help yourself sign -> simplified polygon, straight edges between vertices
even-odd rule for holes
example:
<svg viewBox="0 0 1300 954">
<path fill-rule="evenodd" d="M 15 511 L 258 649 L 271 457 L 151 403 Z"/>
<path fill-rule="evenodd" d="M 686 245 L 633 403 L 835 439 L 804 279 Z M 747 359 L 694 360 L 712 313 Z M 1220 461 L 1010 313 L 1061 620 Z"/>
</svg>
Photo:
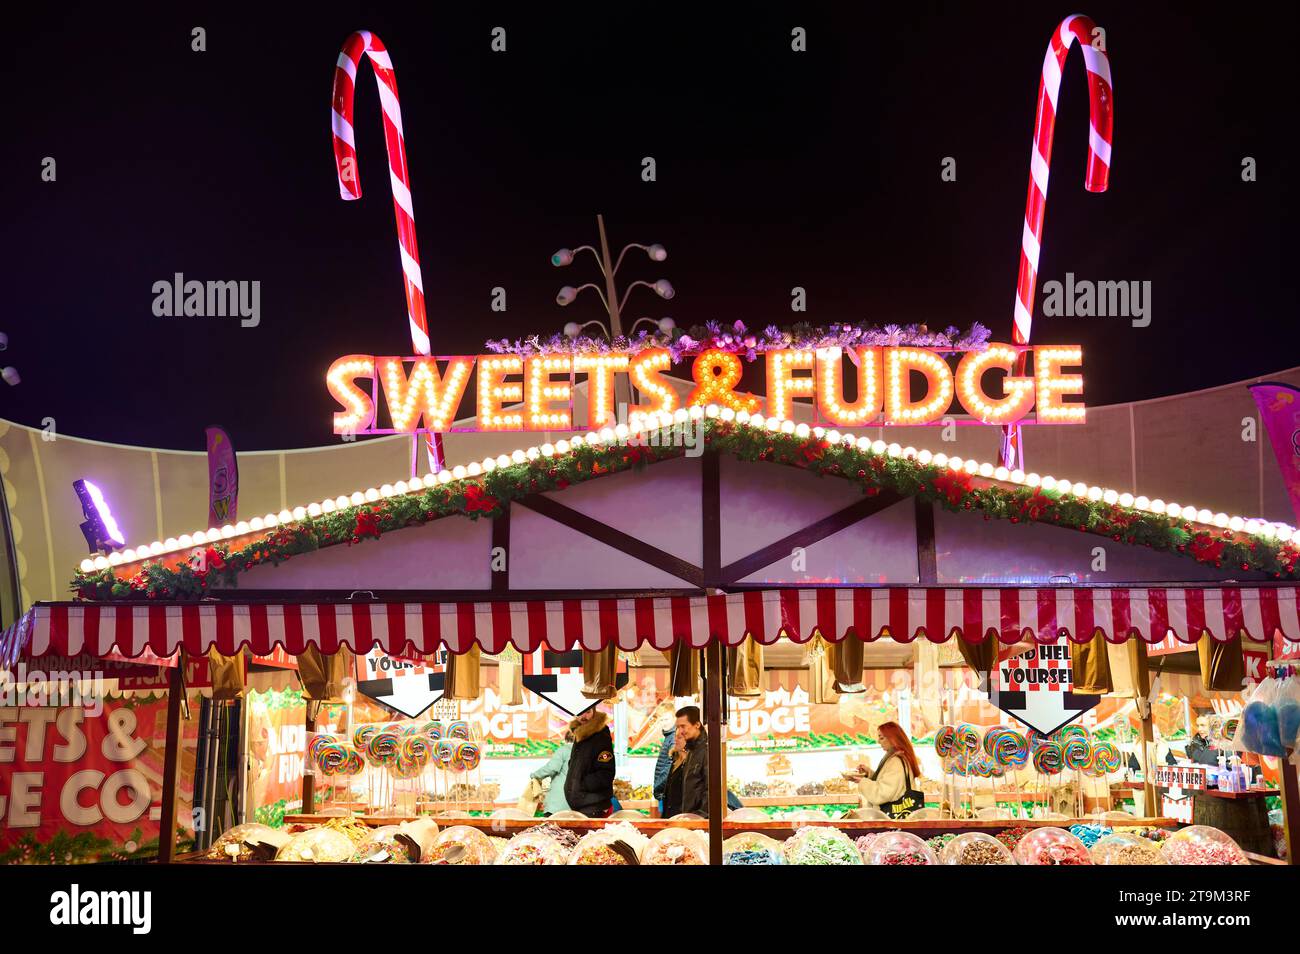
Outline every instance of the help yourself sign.
<svg viewBox="0 0 1300 954">
<path fill-rule="evenodd" d="M 1077 695 L 1072 692 L 1071 646 L 1064 640 L 1057 643 L 1036 645 L 1027 651 L 1001 660 L 991 675 L 989 687 L 989 697 L 991 704 L 1045 735 L 1075 720 L 1086 711 L 1096 706 L 1102 698 L 1097 694 Z"/>
</svg>

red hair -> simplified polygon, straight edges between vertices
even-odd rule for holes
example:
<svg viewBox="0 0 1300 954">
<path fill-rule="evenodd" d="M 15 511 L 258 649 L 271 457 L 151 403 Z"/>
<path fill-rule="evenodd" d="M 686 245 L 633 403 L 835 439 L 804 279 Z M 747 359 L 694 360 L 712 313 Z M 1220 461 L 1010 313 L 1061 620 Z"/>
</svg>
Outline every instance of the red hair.
<svg viewBox="0 0 1300 954">
<path fill-rule="evenodd" d="M 918 759 L 908 736 L 897 723 L 890 721 L 880 725 L 878 735 L 892 745 L 895 751 L 904 761 L 908 767 L 914 779 L 921 777 L 921 772 Z"/>
</svg>

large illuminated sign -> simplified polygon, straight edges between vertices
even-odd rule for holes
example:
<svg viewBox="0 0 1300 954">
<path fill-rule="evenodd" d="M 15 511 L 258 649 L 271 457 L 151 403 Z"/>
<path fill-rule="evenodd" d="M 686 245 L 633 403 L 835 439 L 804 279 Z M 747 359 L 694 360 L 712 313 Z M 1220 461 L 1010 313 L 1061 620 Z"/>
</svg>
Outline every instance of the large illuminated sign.
<svg viewBox="0 0 1300 954">
<path fill-rule="evenodd" d="M 1082 349 L 1076 345 L 1020 347 L 995 342 L 980 350 L 934 349 L 910 346 L 769 350 L 751 360 L 765 362 L 766 400 L 740 389 L 746 356 L 713 347 L 692 355 L 689 370 L 694 385 L 682 403 L 668 376 L 672 356 L 663 348 L 646 348 L 634 353 L 587 353 L 493 354 L 447 357 L 389 357 L 353 354 L 337 358 L 326 376 L 327 389 L 342 408 L 334 414 L 334 433 L 370 434 L 427 431 L 562 431 L 574 429 L 575 384 L 586 382 L 586 427 L 603 427 L 616 418 L 614 380 L 626 375 L 641 400 L 627 409 L 629 418 L 710 403 L 784 420 L 792 417 L 796 400 L 812 406 L 814 421 L 842 427 L 889 425 L 919 426 L 943 423 L 957 404 L 971 422 L 1000 426 L 1016 422 L 1047 424 L 1084 422 L 1083 375 L 1065 371 L 1082 367 Z M 475 383 L 476 421 L 472 428 L 453 425 L 473 377 Z M 1021 352 L 1030 351 L 1032 374 L 1017 376 L 1013 370 Z"/>
</svg>

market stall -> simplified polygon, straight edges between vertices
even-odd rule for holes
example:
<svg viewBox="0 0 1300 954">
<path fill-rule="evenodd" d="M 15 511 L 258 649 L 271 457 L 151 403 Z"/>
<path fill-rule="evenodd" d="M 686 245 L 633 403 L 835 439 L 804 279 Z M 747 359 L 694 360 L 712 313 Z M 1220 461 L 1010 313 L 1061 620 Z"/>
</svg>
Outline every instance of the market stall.
<svg viewBox="0 0 1300 954">
<path fill-rule="evenodd" d="M 631 442 L 613 431 L 528 450 L 494 471 L 400 482 L 326 511 L 224 538 L 205 572 L 177 556 L 91 570 L 79 578 L 83 602 L 37 605 L 3 636 L 5 665 L 55 654 L 163 660 L 285 653 L 302 663 L 349 659 L 355 688 L 367 682 L 367 659 L 409 663 L 442 700 L 421 722 L 464 723 L 450 739 L 473 746 L 477 761 L 451 746 L 452 774 L 423 786 L 410 775 L 356 797 L 318 776 L 301 806 L 315 808 L 318 792 L 363 827 L 450 812 L 435 823 L 505 833 L 536 822 L 499 817 L 509 799 L 481 798 L 488 741 L 473 710 L 513 681 L 541 686 L 544 731 L 585 705 L 640 707 L 641 745 L 666 700 L 690 696 L 703 702 L 710 741 L 710 818 L 683 826 L 708 832 L 711 858 L 720 862 L 725 839 L 744 831 L 833 828 L 860 838 L 879 828 L 914 828 L 921 834 L 1103 824 L 1105 810 L 1131 809 L 1120 828 L 1156 830 L 1173 823 L 1155 809 L 1151 779 L 1112 761 L 1080 778 L 1065 806 L 1047 776 L 1012 779 L 943 772 L 942 729 L 978 725 L 980 752 L 995 722 L 1031 737 L 971 686 L 1006 667 L 1010 679 L 1028 679 L 1013 662 L 1037 650 L 1040 668 L 1084 680 L 1080 659 L 1108 669 L 1105 702 L 1068 715 L 1066 729 L 1087 712 L 1089 737 L 1133 755 L 1144 773 L 1151 753 L 1138 737 L 1153 731 L 1147 649 L 1169 638 L 1206 649 L 1239 648 L 1241 635 L 1274 635 L 1264 646 L 1281 656 L 1300 634 L 1294 583 L 1214 583 L 1228 548 L 1239 548 L 1260 570 L 1232 570 L 1236 579 L 1290 563 L 1293 544 L 1116 505 L 1065 482 L 1045 491 L 1038 477 L 1007 473 L 851 436 L 763 421 L 712 406 L 685 415 L 701 424 L 705 452 L 693 459 L 681 445 Z M 870 727 L 887 715 L 905 719 L 939 786 L 926 792 L 927 813 L 911 820 L 852 819 L 855 795 L 823 791 L 851 760 L 872 759 Z M 789 702 L 802 692 L 861 727 L 828 752 L 766 749 L 755 742 L 777 743 L 767 702 Z M 1109 548 L 1130 585 L 1106 586 L 1091 578 L 1092 541 L 1121 525 L 1122 546 Z M 410 588 L 423 554 L 460 585 L 450 592 Z M 722 802 L 728 778 L 763 812 L 767 820 L 731 820 Z M 650 834 L 684 825 L 651 817 L 650 799 L 628 799 L 643 819 L 615 820 Z M 314 719 L 348 754 L 358 722 L 339 725 L 327 708 Z M 1009 585 L 1011 576 L 1080 577 L 1073 584 Z M 164 770 L 163 821 L 177 802 L 171 762 Z M 166 751 L 180 752 L 180 712 L 168 713 Z M 1011 542 L 984 519 L 1019 517 Z M 772 797 L 771 782 L 785 776 L 797 791 Z M 377 710 L 396 727 L 411 723 L 390 707 Z M 316 820 L 305 810 L 288 813 L 290 826 Z M 575 833 L 600 823 L 558 820 Z M 492 564 L 498 546 L 511 556 L 499 571 Z M 182 671 L 172 666 L 169 685 L 180 688 Z M 1208 545 L 1219 560 L 1197 559 Z M 337 587 L 345 565 L 350 590 Z M 970 585 L 975 566 L 986 585 Z"/>
</svg>

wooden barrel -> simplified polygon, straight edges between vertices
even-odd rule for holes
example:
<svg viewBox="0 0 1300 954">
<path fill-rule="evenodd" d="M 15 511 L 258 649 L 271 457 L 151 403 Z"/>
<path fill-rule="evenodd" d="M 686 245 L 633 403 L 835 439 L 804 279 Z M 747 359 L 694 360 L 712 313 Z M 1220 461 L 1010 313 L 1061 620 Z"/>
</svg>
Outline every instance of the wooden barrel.
<svg viewBox="0 0 1300 954">
<path fill-rule="evenodd" d="M 1243 850 L 1271 857 L 1277 857 L 1269 824 L 1265 797 L 1251 796 L 1240 798 L 1225 798 L 1204 794 L 1194 796 L 1193 815 L 1194 824 L 1217 828 L 1234 839 Z"/>
</svg>

